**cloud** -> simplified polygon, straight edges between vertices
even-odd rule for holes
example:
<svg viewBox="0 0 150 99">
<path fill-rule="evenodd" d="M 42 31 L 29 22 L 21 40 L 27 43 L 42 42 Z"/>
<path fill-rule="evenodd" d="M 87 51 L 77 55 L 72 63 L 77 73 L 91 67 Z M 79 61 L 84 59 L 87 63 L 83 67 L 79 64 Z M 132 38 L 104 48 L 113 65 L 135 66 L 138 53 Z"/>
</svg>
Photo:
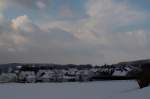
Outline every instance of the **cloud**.
<svg viewBox="0 0 150 99">
<path fill-rule="evenodd" d="M 5 1 L 1 0 L 0 3 L 0 23 L 1 23 L 4 17 L 3 14 L 4 2 Z"/>
<path fill-rule="evenodd" d="M 0 22 L 1 24 L 4 18 L 2 14 L 0 12 Z"/>
<path fill-rule="evenodd" d="M 0 43 L 1 41 L 0 46 L 2 47 L 11 48 L 24 46 L 23 45 L 29 41 L 27 39 L 24 35 L 23 37 L 23 34 L 17 31 L 17 27 L 18 28 L 16 24 L 16 27 L 13 26 L 11 21 L 7 21 L 4 17 L 2 22 L 0 22 Z"/>
<path fill-rule="evenodd" d="M 63 17 L 73 17 L 74 14 L 70 7 L 69 7 L 66 5 L 62 5 L 60 8 L 59 15 L 61 15 Z"/>
<path fill-rule="evenodd" d="M 0 38 L 0 43 L 1 41 L 0 46 L 2 49 L 3 47 L 7 49 L 6 50 L 10 48 L 19 48 L 23 46 L 24 44 L 28 42 L 27 38 L 26 38 L 23 36 L 17 33 L 16 33 L 10 29 L 8 32 L 8 30 L 6 31 L 1 31 Z"/>
<path fill-rule="evenodd" d="M 45 62 L 50 63 L 50 62 L 67 64 L 65 63 L 87 64 L 89 63 L 94 64 L 113 63 L 126 60 L 130 60 L 144 58 L 148 58 L 150 55 L 148 54 L 150 49 L 148 45 L 150 41 L 148 39 L 150 36 L 148 32 L 141 28 L 137 30 L 133 29 L 134 30 L 130 30 L 122 31 L 117 29 L 124 28 L 135 24 L 140 22 L 146 20 L 148 15 L 143 11 L 137 10 L 130 5 L 126 2 L 116 2 L 113 0 L 86 0 L 89 1 L 85 5 L 85 12 L 86 16 L 82 18 L 75 20 L 53 20 L 53 18 L 41 23 L 38 22 L 34 23 L 28 15 L 24 15 L 18 16 L 11 20 L 6 21 L 4 16 L 0 18 L 3 22 L 0 21 L 0 53 L 3 57 L 0 56 L 0 62 Z M 45 9 L 45 5 L 47 0 L 44 1 L 40 0 L 12 0 L 24 6 L 29 7 L 35 6 L 41 9 Z M 68 15 L 72 15 L 72 13 L 67 6 L 61 10 L 63 14 Z M 115 32 L 112 30 L 117 30 Z"/>
<path fill-rule="evenodd" d="M 0 8 L 2 8 L 4 4 L 4 0 L 1 0 L 0 3 Z"/>
<path fill-rule="evenodd" d="M 42 1 L 37 1 L 36 4 L 38 8 L 42 9 L 46 8 L 46 4 Z"/>
<path fill-rule="evenodd" d="M 0 62 L 45 62 L 51 61 L 49 60 L 56 62 L 62 62 L 62 64 L 65 60 L 70 58 L 70 55 L 72 56 L 75 54 L 69 51 L 77 47 L 79 42 L 78 41 L 73 35 L 67 32 L 57 28 L 50 29 L 49 31 L 44 31 L 38 26 L 31 21 L 27 15 L 22 15 L 24 16 L 19 16 L 11 20 L 0 25 L 0 35 L 0 54 L 4 53 L 6 54 L 2 57 L 0 57 Z M 66 55 L 69 54 L 69 53 L 71 54 L 68 56 Z"/>
<path fill-rule="evenodd" d="M 63 29 L 70 32 L 74 32 L 74 34 L 79 38 L 88 40 L 88 36 L 90 40 L 91 38 L 95 41 L 95 37 L 100 37 L 105 36 L 105 35 L 110 33 L 113 29 L 125 26 L 133 25 L 144 20 L 147 16 L 147 14 L 141 11 L 138 11 L 126 3 L 122 2 L 118 3 L 113 1 L 114 0 L 88 0 L 87 4 L 86 5 L 86 13 L 88 17 L 83 18 L 85 19 L 80 19 L 72 22 L 61 21 L 51 22 L 45 25 L 48 28 L 55 27 L 55 26 Z"/>
<path fill-rule="evenodd" d="M 27 7 L 33 7 L 34 6 L 34 2 L 37 0 L 7 0 L 7 3 L 10 3 L 8 2 L 13 3 L 11 2 L 16 3 L 17 3 Z"/>
<path fill-rule="evenodd" d="M 41 9 L 45 9 L 43 8 L 47 7 L 47 3 L 48 5 L 51 0 L 5 0 L 6 3 L 10 5 L 16 4 L 17 7 L 18 5 L 24 7 L 33 9 L 37 8 L 36 9 L 38 8 Z"/>
<path fill-rule="evenodd" d="M 100 59 L 102 63 L 106 62 L 107 63 L 112 63 L 117 62 L 121 60 L 129 60 L 142 58 L 149 57 L 146 53 L 150 49 L 146 49 L 148 40 L 147 35 L 148 33 L 143 30 L 144 29 L 132 30 L 133 31 L 127 30 L 126 32 L 122 31 L 119 31 L 113 32 L 114 29 L 118 29 L 121 27 L 127 27 L 133 25 L 133 26 L 138 23 L 147 19 L 149 15 L 143 11 L 140 11 L 135 8 L 134 8 L 126 2 L 116 2 L 112 0 L 88 0 L 87 4 L 86 5 L 86 11 L 87 17 L 72 22 L 68 21 L 57 21 L 49 22 L 41 26 L 43 27 L 40 27 L 46 31 L 48 31 L 53 28 L 58 28 L 68 32 L 71 34 L 81 42 L 81 43 L 77 45 L 84 45 L 85 49 L 86 52 L 87 50 L 86 48 L 90 49 L 89 53 L 93 53 L 91 54 L 95 56 L 92 60 L 91 58 L 92 61 L 96 60 L 95 64 L 96 63 L 98 63 L 97 57 L 98 57 L 100 62 Z"/>
<path fill-rule="evenodd" d="M 26 32 L 30 32 L 29 33 L 34 31 L 34 25 L 30 19 L 29 20 L 28 16 L 24 15 L 22 16 L 18 16 L 15 20 L 14 18 L 11 22 L 11 25 L 14 30 L 21 30 Z"/>
<path fill-rule="evenodd" d="M 112 32 L 113 29 L 118 29 L 116 28 L 132 25 L 130 24 L 134 25 L 139 22 L 141 22 L 141 20 L 145 20 L 145 19 L 148 14 L 144 13 L 144 11 L 139 11 L 134 8 L 131 6 L 126 2 L 118 2 L 120 3 L 113 1 L 115 0 L 89 0 L 89 1 L 86 6 L 86 12 L 89 17 L 87 18 L 82 26 L 89 29 L 89 30 L 100 34 L 102 33 L 99 32 L 106 32 L 102 34 L 106 34 L 107 33 Z"/>
</svg>

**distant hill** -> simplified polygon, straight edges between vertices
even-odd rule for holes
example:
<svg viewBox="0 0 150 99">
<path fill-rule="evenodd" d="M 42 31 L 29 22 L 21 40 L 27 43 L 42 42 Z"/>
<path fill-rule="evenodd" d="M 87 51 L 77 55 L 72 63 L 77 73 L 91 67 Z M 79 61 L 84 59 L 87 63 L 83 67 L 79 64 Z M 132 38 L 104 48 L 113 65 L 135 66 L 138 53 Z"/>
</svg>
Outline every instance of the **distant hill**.
<svg viewBox="0 0 150 99">
<path fill-rule="evenodd" d="M 136 65 L 146 63 L 150 63 L 150 59 L 146 59 L 144 60 L 140 60 L 130 61 L 117 63 L 121 65 L 122 63 L 122 65 L 125 64 L 131 64 Z"/>
<path fill-rule="evenodd" d="M 7 72 L 10 67 L 12 68 L 10 69 L 16 69 L 16 66 L 36 66 L 34 67 L 38 66 L 36 67 L 40 66 L 44 66 L 58 68 L 67 68 L 69 67 L 74 68 L 78 67 L 79 68 L 90 68 L 95 66 L 92 65 L 88 64 L 82 65 L 68 64 L 64 65 L 58 64 L 52 64 L 44 63 L 46 64 L 42 63 L 9 63 L 7 64 L 0 64 L 0 72 Z M 135 69 L 138 68 L 143 64 L 150 64 L 150 59 L 145 59 L 141 60 L 129 61 L 124 62 L 120 62 L 116 64 L 111 64 L 116 68 L 117 68 L 121 70 L 125 70 L 125 68 Z M 96 66 L 97 67 L 102 67 L 105 65 L 98 65 L 100 66 Z M 109 66 L 111 66 L 110 64 Z"/>
</svg>

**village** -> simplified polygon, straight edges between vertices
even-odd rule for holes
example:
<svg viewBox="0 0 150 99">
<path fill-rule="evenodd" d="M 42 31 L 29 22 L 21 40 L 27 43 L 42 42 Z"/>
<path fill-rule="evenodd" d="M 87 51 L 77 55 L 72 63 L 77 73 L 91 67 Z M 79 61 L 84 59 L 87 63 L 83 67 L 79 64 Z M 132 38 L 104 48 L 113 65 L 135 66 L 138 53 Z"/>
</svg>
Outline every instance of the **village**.
<svg viewBox="0 0 150 99">
<path fill-rule="evenodd" d="M 118 77 L 117 80 L 120 77 L 124 77 L 123 79 L 127 79 L 125 77 L 130 77 L 130 73 L 132 73 L 133 69 L 136 70 L 131 66 L 117 66 L 117 67 L 113 65 L 94 66 L 88 65 L 83 65 L 79 66 L 70 64 L 68 65 L 60 66 L 62 65 L 50 64 L 51 65 L 45 64 L 47 65 L 39 64 L 24 64 L 22 65 L 16 65 L 15 68 L 9 67 L 5 72 L 1 72 L 0 78 L 0 82 L 2 83 L 9 82 L 30 83 L 43 82 L 83 82 L 101 80 L 106 80 L 110 79 L 110 80 L 114 77 Z"/>
</svg>

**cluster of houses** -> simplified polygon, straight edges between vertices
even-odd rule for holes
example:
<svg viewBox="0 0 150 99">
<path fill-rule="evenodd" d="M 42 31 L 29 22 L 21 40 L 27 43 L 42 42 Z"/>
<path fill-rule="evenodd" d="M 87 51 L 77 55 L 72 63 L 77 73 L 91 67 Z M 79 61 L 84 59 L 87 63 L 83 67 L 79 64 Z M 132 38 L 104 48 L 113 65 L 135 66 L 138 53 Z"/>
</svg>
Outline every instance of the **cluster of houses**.
<svg viewBox="0 0 150 99">
<path fill-rule="evenodd" d="M 32 67 L 29 68 L 25 67 L 27 68 L 22 68 L 21 71 L 19 71 L 17 75 L 18 75 L 18 80 L 22 82 L 30 82 L 28 83 L 37 82 L 58 82 L 73 81 L 82 81 L 80 80 L 86 81 L 90 80 L 90 78 L 92 75 L 92 71 L 87 69 L 83 70 L 77 70 L 76 68 L 64 69 L 48 69 L 46 68 L 34 69 L 34 67 L 30 68 Z"/>
<path fill-rule="evenodd" d="M 150 83 L 150 60 L 143 60 L 139 61 L 127 62 L 123 62 L 116 64 L 111 65 L 93 66 L 89 64 L 87 65 L 78 65 L 70 64 L 66 65 L 50 64 L 21 64 L 17 63 L 9 64 L 0 64 L 0 83 L 16 82 L 23 83 L 27 83 L 46 82 L 75 82 L 80 81 L 85 82 L 89 81 L 106 80 L 137 80 L 138 83 L 141 89 L 142 88 L 148 86 Z"/>
<path fill-rule="evenodd" d="M 36 65 L 31 65 L 27 64 L 29 65 L 19 65 L 15 66 L 15 69 L 10 67 L 7 72 L 3 73 L 0 74 L 0 82 L 18 82 L 27 83 L 44 82 L 67 82 L 84 81 L 89 81 L 98 80 L 106 78 L 107 79 L 114 76 L 125 77 L 131 70 L 132 72 L 132 68 L 128 66 L 122 68 L 108 65 L 100 66 L 93 66 L 89 65 L 79 66 L 74 65 L 60 66 L 53 66 L 43 65 L 45 66 L 39 65 L 34 66 Z"/>
</svg>

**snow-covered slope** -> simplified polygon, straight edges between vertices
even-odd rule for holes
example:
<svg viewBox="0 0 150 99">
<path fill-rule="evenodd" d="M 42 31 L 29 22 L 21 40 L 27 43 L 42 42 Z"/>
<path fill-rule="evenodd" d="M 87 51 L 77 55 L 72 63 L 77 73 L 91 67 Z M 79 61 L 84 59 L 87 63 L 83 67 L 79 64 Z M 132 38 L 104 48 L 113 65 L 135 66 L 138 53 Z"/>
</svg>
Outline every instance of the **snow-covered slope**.
<svg viewBox="0 0 150 99">
<path fill-rule="evenodd" d="M 79 83 L 46 83 L 28 84 L 18 84 L 14 83 L 10 84 L 1 84 L 0 87 L 0 99 L 149 99 L 150 96 L 149 91 L 150 93 L 150 88 L 146 88 L 141 90 L 139 89 L 137 83 L 134 81 L 99 81 L 101 82 L 97 82 Z"/>
<path fill-rule="evenodd" d="M 150 87 L 145 88 L 141 89 L 131 91 L 131 92 L 124 93 L 117 96 L 112 97 L 111 99 L 150 99 Z"/>
</svg>

